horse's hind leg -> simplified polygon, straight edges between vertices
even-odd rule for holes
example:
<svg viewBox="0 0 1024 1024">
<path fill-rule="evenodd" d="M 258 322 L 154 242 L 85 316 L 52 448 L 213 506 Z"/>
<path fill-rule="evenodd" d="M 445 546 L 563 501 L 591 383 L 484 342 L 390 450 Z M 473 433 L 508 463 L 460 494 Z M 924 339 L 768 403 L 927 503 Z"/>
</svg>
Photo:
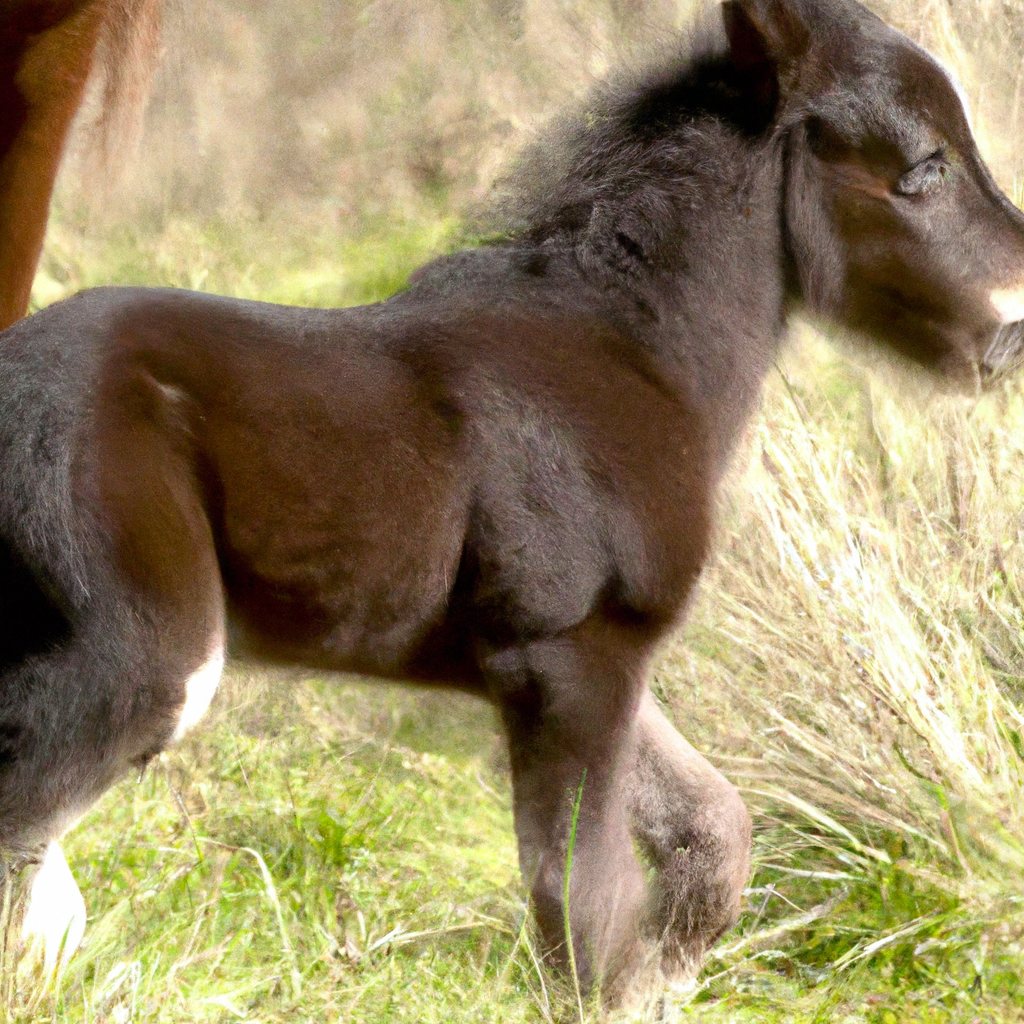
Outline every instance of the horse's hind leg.
<svg viewBox="0 0 1024 1024">
<path fill-rule="evenodd" d="M 0 330 L 22 317 L 28 305 L 35 268 L 43 242 L 51 193 L 67 135 L 81 101 L 93 61 L 93 54 L 109 4 L 77 1 L 63 4 L 5 4 L 0 7 L 14 7 L 14 13 L 0 12 L 0 31 L 6 36 L 4 58 L 0 66 Z M 54 24 L 45 24 L 61 6 L 68 12 Z M 31 26 L 31 7 L 37 7 L 38 26 Z M 18 21 L 28 21 L 29 31 L 22 31 Z"/>
<path fill-rule="evenodd" d="M 19 656 L 14 652 L 0 672 L 0 692 L 13 697 L 0 707 L 0 737 L 7 737 L 0 762 L 0 838 L 9 849 L 30 852 L 54 841 L 112 783 L 134 771 L 196 721 L 212 694 L 223 658 L 224 614 L 221 578 L 211 533 L 194 472 L 189 447 L 161 404 L 166 400 L 158 392 L 151 403 L 126 403 L 109 411 L 93 445 L 92 487 L 82 489 L 94 502 L 90 510 L 102 529 L 102 539 L 83 546 L 88 592 L 68 617 L 66 636 L 48 651 Z M 56 846 L 51 846 L 32 887 L 25 932 L 42 936 L 50 962 L 63 932 L 60 915 L 73 903 L 74 885 Z"/>
<path fill-rule="evenodd" d="M 597 982 L 611 987 L 622 974 L 628 975 L 642 949 L 638 923 L 647 888 L 633 849 L 623 794 L 623 768 L 629 765 L 633 719 L 642 685 L 643 658 L 635 646 L 631 651 L 614 628 L 595 620 L 556 638 L 525 643 L 490 654 L 482 662 L 491 695 L 500 708 L 509 742 L 514 794 L 514 816 L 523 876 L 530 888 L 536 919 L 549 957 L 564 968 L 568 966 L 564 896 L 569 871 L 569 915 L 575 964 L 584 990 Z M 579 794 L 578 824 L 570 850 L 572 810 Z"/>
<path fill-rule="evenodd" d="M 751 821 L 737 790 L 676 731 L 648 692 L 644 693 L 637 718 L 635 758 L 628 776 L 627 797 L 632 832 L 658 873 L 652 889 L 647 929 L 663 942 L 663 967 L 669 975 L 696 970 L 704 953 L 737 919 L 750 868 Z"/>
<path fill-rule="evenodd" d="M 22 922 L 22 937 L 26 942 L 40 945 L 47 973 L 53 970 L 59 960 L 66 962 L 78 947 L 84 935 L 87 914 L 84 900 L 72 874 L 59 844 L 51 840 L 31 882 L 26 910 Z"/>
<path fill-rule="evenodd" d="M 148 759 L 197 720 L 212 695 L 223 658 L 217 608 L 198 606 L 190 617 L 150 602 L 139 603 L 121 596 L 108 602 L 100 622 L 83 626 L 63 651 L 27 662 L 3 681 L 38 685 L 52 692 L 42 695 L 43 708 L 22 707 L 19 712 L 32 723 L 34 745 L 8 767 L 5 796 L 17 800 L 16 810 L 6 802 L 0 813 L 6 825 L 20 818 L 33 838 L 49 845 L 29 882 L 21 932 L 24 940 L 40 949 L 48 972 L 72 954 L 85 933 L 86 907 L 57 839 L 105 788 L 129 771 L 138 772 Z M 98 699 L 83 695 L 83 682 Z M 110 604 L 121 606 L 113 614 Z"/>
</svg>

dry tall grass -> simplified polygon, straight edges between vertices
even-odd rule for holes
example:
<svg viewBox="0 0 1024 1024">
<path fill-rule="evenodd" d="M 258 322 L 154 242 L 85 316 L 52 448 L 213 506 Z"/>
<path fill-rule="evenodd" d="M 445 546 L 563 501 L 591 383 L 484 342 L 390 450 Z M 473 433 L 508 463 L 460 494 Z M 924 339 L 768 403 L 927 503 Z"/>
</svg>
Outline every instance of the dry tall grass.
<svg viewBox="0 0 1024 1024">
<path fill-rule="evenodd" d="M 169 212 L 194 218 L 228 214 L 273 218 L 297 215 L 350 230 L 360 218 L 390 210 L 416 217 L 481 197 L 504 159 L 554 105 L 572 100 L 608 70 L 688 31 L 697 21 L 717 19 L 717 0 L 359 0 L 324 0 L 315 4 L 223 0 L 216 4 L 166 0 L 164 52 L 143 134 L 118 189 L 95 177 L 86 184 L 89 198 L 107 194 L 104 216 L 158 219 Z M 1022 166 L 1019 146 L 1024 10 L 1009 0 L 870 0 L 869 6 L 942 58 L 964 81 L 988 156 L 1000 180 L 1012 186 Z M 80 161 L 65 175 L 65 201 L 81 200 Z"/>
<path fill-rule="evenodd" d="M 788 941 L 786 957 L 837 982 L 842 972 L 866 960 L 919 981 L 930 972 L 953 991 L 989 982 L 996 973 L 1008 999 L 1024 994 L 1024 551 L 1024 400 L 1019 380 L 976 404 L 924 396 L 904 380 L 851 370 L 809 332 L 768 382 L 762 415 L 747 433 L 724 504 L 720 542 L 687 634 L 666 660 L 657 679 L 678 721 L 691 723 L 746 795 L 758 823 L 758 878 L 752 898 L 760 916 L 720 953 L 725 964 L 749 969 L 751 950 L 778 948 L 787 929 L 807 945 Z"/>
</svg>

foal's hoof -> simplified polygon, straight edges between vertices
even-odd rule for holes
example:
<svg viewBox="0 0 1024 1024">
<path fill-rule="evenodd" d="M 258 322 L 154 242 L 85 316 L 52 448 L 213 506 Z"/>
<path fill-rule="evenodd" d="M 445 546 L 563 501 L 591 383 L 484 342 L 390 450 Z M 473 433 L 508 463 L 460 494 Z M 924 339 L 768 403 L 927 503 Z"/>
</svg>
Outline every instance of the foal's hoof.
<svg viewBox="0 0 1024 1024">
<path fill-rule="evenodd" d="M 28 896 L 28 903 L 22 925 L 22 938 L 28 948 L 42 956 L 44 968 L 47 974 L 52 973 L 58 964 L 66 964 L 81 942 L 84 935 L 87 909 L 58 842 L 51 842 L 32 880 Z"/>
<path fill-rule="evenodd" d="M 684 1005 L 695 992 L 703 958 L 698 956 L 689 959 L 681 958 L 676 950 L 668 951 L 662 942 L 643 943 L 643 948 L 637 951 L 628 970 L 621 971 L 611 983 L 602 987 L 602 1002 L 606 1010 L 619 1010 L 629 1014 L 628 1019 L 649 1020 L 652 1012 L 669 1005 Z M 655 1019 L 663 1019 L 663 1013 L 656 1013 Z"/>
</svg>

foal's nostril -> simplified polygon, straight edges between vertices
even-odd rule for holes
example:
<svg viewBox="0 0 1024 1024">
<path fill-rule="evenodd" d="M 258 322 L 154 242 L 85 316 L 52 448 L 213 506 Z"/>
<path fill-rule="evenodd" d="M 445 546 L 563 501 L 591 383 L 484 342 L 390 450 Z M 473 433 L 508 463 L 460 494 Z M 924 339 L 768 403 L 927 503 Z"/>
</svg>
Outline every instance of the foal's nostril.
<svg viewBox="0 0 1024 1024">
<path fill-rule="evenodd" d="M 979 370 L 984 380 L 989 381 L 1008 371 L 1024 361 L 1024 321 L 1018 321 L 1003 326 L 998 330 L 980 363 Z"/>
</svg>

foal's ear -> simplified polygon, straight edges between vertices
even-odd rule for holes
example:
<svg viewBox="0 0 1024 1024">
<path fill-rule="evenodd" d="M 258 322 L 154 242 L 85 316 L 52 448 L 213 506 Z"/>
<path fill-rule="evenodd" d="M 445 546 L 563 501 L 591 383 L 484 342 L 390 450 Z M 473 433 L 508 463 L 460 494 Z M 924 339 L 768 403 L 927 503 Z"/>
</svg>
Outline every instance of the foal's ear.
<svg viewBox="0 0 1024 1024">
<path fill-rule="evenodd" d="M 785 73 L 807 50 L 810 40 L 810 32 L 794 0 L 725 0 L 721 6 L 731 57 L 737 68 L 751 77 L 760 90 L 770 86 L 774 92 L 785 86 L 790 76 Z"/>
</svg>

